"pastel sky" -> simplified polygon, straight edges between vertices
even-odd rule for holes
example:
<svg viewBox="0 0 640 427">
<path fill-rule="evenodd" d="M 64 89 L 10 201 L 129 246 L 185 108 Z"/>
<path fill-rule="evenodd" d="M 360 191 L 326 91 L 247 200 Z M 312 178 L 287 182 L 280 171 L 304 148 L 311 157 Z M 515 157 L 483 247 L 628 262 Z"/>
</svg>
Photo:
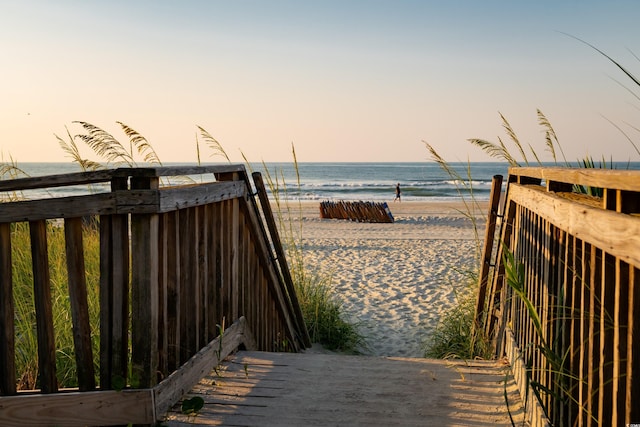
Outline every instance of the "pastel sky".
<svg viewBox="0 0 640 427">
<path fill-rule="evenodd" d="M 147 137 L 163 161 L 195 162 L 198 124 L 219 140 L 234 161 L 242 161 L 241 150 L 252 161 L 290 161 L 293 143 L 299 161 L 426 161 L 430 158 L 423 141 L 430 143 L 449 161 L 490 160 L 467 139 L 508 140 L 498 113 L 507 117 L 523 144 L 531 144 L 539 154 L 545 153 L 543 129 L 537 124 L 537 108 L 549 118 L 570 161 L 589 156 L 640 161 L 640 157 L 618 126 L 640 146 L 640 102 L 630 91 L 640 92 L 609 60 L 563 32 L 593 44 L 637 74 L 640 67 L 640 3 L 636 0 L 591 1 L 445 0 L 260 1 L 0 0 L 0 153 L 19 162 L 67 160 L 55 137 L 82 131 L 74 121 L 86 121 L 106 129 L 124 143 L 127 139 L 115 122 L 122 121 Z M 203 148 L 202 161 L 216 161 L 207 150 Z"/>
</svg>

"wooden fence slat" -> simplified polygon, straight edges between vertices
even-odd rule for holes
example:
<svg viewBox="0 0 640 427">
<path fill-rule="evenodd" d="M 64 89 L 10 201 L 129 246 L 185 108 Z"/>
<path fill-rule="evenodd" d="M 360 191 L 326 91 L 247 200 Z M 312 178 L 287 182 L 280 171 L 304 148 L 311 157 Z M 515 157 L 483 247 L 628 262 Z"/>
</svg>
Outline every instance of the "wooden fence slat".
<svg viewBox="0 0 640 427">
<path fill-rule="evenodd" d="M 629 309 L 628 313 L 629 317 L 628 322 L 629 326 L 628 330 L 627 365 L 627 394 L 625 400 L 626 412 L 625 419 L 625 423 L 629 424 L 640 419 L 640 405 L 637 405 L 637 396 L 640 396 L 640 370 L 638 366 L 640 358 L 640 275 L 637 267 L 629 271 Z"/>
<path fill-rule="evenodd" d="M 13 285 L 12 265 L 11 226 L 9 223 L 0 223 L 0 344 L 0 395 L 13 395 L 16 391 L 15 343 L 14 310 Z"/>
<path fill-rule="evenodd" d="M 281 241 L 279 235 L 275 219 L 267 195 L 262 176 L 258 171 L 252 174 L 255 183 L 262 209 L 275 251 L 281 273 L 283 278 L 291 308 L 295 316 L 294 317 L 297 329 L 300 333 L 303 347 L 311 347 L 311 340 L 304 322 L 304 318 L 296 293 L 290 269 L 286 260 L 286 255 Z"/>
<path fill-rule="evenodd" d="M 540 317 L 542 331 L 535 331 L 523 302 L 511 300 L 512 294 L 508 287 L 505 294 L 495 292 L 503 283 L 500 255 L 488 299 L 488 303 L 500 301 L 498 308 L 489 308 L 489 314 L 499 313 L 497 336 L 502 335 L 501 324 L 507 324 L 523 357 L 530 365 L 527 381 L 542 390 L 540 400 L 552 422 L 561 425 L 601 425 L 631 423 L 637 418 L 635 402 L 640 392 L 637 360 L 640 349 L 637 338 L 638 308 L 637 272 L 640 265 L 640 191 L 637 171 L 587 171 L 540 168 L 511 168 L 505 206 L 516 205 L 513 221 L 506 217 L 501 232 L 503 241 L 524 269 L 526 294 Z M 546 354 L 539 350 L 541 343 L 550 346 L 563 365 L 550 364 Z M 602 198 L 577 194 L 578 186 L 602 189 Z M 503 347 L 497 346 L 499 356 Z"/>
<path fill-rule="evenodd" d="M 489 209 L 487 223 L 485 230 L 485 234 L 480 266 L 478 291 L 475 309 L 475 321 L 473 325 L 473 335 L 475 336 L 478 329 L 484 327 L 484 318 L 487 314 L 486 299 L 489 276 L 490 270 L 492 266 L 491 260 L 493 253 L 493 247 L 495 235 L 503 176 L 499 175 L 495 175 L 492 179 L 491 190 L 489 198 Z"/>
<path fill-rule="evenodd" d="M 179 220 L 180 212 L 176 211 L 164 215 L 164 220 L 165 226 L 163 243 L 164 251 L 163 273 L 165 277 L 166 295 L 166 327 L 165 332 L 166 336 L 167 358 L 167 372 L 171 372 L 179 366 L 181 342 L 180 331 L 180 326 L 181 316 L 180 311 L 181 305 L 180 276 L 181 272 L 180 265 L 180 245 Z"/>
<path fill-rule="evenodd" d="M 158 313 L 159 305 L 158 284 L 159 280 L 158 225 L 159 218 L 157 214 L 132 215 L 131 222 L 132 267 L 131 296 L 131 308 L 132 312 L 131 321 L 132 359 L 132 385 L 136 388 L 145 388 L 155 385 L 157 381 L 158 361 Z"/>
<path fill-rule="evenodd" d="M 93 390 L 95 386 L 95 377 L 88 304 L 85 271 L 82 218 L 67 218 L 65 222 L 65 237 L 69 295 L 74 335 L 74 346 L 78 377 L 78 384 L 81 391 Z"/>
<path fill-rule="evenodd" d="M 47 225 L 45 220 L 30 222 L 31 247 L 33 264 L 34 292 L 38 347 L 38 361 L 40 388 L 45 393 L 52 393 L 58 390 L 56 374 L 55 347 L 54 337 L 51 292 L 51 285 L 49 267 L 47 240 Z"/>
<path fill-rule="evenodd" d="M 555 195 L 544 193 L 528 187 L 512 184 L 510 191 L 510 198 L 518 204 L 534 210 L 543 218 L 554 221 L 555 225 L 580 238 L 600 248 L 607 248 L 610 254 L 620 258 L 633 265 L 640 265 L 640 253 L 634 249 L 640 246 L 640 218 L 629 215 L 621 215 L 617 213 L 576 203 Z"/>
<path fill-rule="evenodd" d="M 195 284 L 196 276 L 196 266 L 194 262 L 196 258 L 196 246 L 194 245 L 195 227 L 194 208 L 189 208 L 181 211 L 179 219 L 180 239 L 179 255 L 180 261 L 180 295 L 179 299 L 180 303 L 180 364 L 186 361 L 196 352 L 196 319 L 197 313 L 196 306 L 197 302 L 193 298 L 194 292 L 196 288 Z"/>
</svg>

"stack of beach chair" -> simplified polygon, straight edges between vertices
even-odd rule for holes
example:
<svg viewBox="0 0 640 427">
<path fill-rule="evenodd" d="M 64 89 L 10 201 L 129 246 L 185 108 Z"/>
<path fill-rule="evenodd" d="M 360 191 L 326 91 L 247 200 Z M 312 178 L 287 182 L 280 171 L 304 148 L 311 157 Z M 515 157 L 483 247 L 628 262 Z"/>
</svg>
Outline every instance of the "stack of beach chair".
<svg viewBox="0 0 640 427">
<path fill-rule="evenodd" d="M 375 202 L 351 201 L 339 201 L 335 202 L 329 201 L 324 201 L 320 203 L 320 217 L 330 219 L 342 219 L 360 222 L 381 223 L 394 223 L 394 218 L 386 202 L 377 203 Z"/>
</svg>

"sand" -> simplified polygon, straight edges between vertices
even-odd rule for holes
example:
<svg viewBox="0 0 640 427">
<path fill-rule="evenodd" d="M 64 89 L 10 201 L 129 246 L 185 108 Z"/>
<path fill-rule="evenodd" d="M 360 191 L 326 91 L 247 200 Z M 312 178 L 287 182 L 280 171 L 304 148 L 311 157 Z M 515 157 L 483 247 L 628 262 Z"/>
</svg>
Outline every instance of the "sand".
<svg viewBox="0 0 640 427">
<path fill-rule="evenodd" d="M 425 345 L 443 314 L 457 304 L 456 295 L 468 288 L 467 272 L 475 269 L 479 249 L 473 222 L 463 214 L 466 210 L 462 203 L 442 202 L 404 202 L 388 203 L 396 221 L 391 224 L 361 223 L 343 220 L 319 219 L 319 202 L 303 202 L 297 218 L 302 220 L 302 239 L 306 266 L 331 275 L 336 294 L 342 300 L 345 315 L 349 321 L 355 322 L 366 339 L 366 346 L 359 350 L 365 354 L 383 356 L 424 357 Z M 484 221 L 481 217 L 487 213 L 484 205 L 476 214 L 481 218 L 476 222 L 480 239 L 484 236 Z"/>
</svg>

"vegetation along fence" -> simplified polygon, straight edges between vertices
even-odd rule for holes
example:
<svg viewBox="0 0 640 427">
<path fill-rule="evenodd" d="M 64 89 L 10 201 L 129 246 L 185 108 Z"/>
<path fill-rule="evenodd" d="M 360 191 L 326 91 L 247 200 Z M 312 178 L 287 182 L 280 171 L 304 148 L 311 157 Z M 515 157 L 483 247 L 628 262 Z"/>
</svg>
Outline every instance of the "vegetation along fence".
<svg viewBox="0 0 640 427">
<path fill-rule="evenodd" d="M 640 256 L 640 171 L 544 168 L 511 168 L 509 174 L 504 212 L 501 224 L 501 243 L 498 247 L 492 281 L 488 288 L 482 328 L 495 342 L 498 356 L 508 355 L 534 423 L 572 426 L 621 425 L 640 422 Z"/>
<path fill-rule="evenodd" d="M 272 253 L 282 249 L 265 193 L 260 211 L 243 165 L 119 169 L 0 181 L 2 194 L 26 194 L 34 189 L 66 188 L 78 195 L 27 200 L 21 197 L 0 204 L 0 425 L 83 425 L 152 424 L 221 359 L 241 345 L 261 350 L 297 351 L 310 343 L 284 257 Z M 32 390 L 18 390 L 16 374 L 16 357 L 24 353 L 22 336 L 14 330 L 18 310 L 14 286 L 15 234 L 20 227 L 28 229 L 32 267 L 32 294 L 37 334 L 37 380 Z M 60 389 L 56 361 L 58 351 L 55 328 L 72 329 L 78 388 Z M 85 260 L 90 256 L 84 245 L 91 233 L 99 235 L 99 328 L 91 323 Z M 62 324 L 53 321 L 50 271 L 57 259 L 65 259 L 70 321 Z M 52 253 L 48 242 L 55 233 L 64 233 L 63 253 Z M 259 174 L 254 174 L 259 192 L 265 192 Z M 95 191 L 96 186 L 106 187 L 106 191 Z"/>
</svg>

